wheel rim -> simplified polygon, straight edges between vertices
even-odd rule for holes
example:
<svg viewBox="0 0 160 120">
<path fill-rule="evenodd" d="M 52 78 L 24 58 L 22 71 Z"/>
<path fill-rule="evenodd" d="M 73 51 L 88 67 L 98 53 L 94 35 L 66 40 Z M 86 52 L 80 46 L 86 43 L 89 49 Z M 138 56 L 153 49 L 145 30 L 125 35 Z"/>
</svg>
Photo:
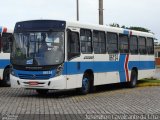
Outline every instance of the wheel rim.
<svg viewBox="0 0 160 120">
<path fill-rule="evenodd" d="M 133 79 L 133 86 L 135 86 L 137 81 L 137 77 L 136 74 L 134 74 Z"/>
<path fill-rule="evenodd" d="M 82 88 L 83 92 L 87 92 L 89 89 L 89 80 L 86 78 L 84 78 L 82 82 Z"/>
<path fill-rule="evenodd" d="M 10 85 L 10 75 L 7 73 L 4 78 L 5 83 L 8 85 Z"/>
</svg>

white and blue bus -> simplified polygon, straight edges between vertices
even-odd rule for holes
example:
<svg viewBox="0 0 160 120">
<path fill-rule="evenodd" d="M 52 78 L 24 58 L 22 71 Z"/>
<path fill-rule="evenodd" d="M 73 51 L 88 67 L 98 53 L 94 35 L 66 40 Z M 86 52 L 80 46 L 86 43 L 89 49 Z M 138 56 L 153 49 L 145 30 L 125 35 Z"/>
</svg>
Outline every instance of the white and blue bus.
<svg viewBox="0 0 160 120">
<path fill-rule="evenodd" d="M 11 54 L 11 60 L 12 68 L 10 77 L 11 79 L 11 86 L 15 88 L 25 88 L 36 89 L 38 93 L 45 93 L 51 89 L 70 89 L 79 88 L 84 95 L 91 91 L 94 86 L 115 83 L 126 83 L 130 87 L 135 87 L 138 79 L 147 78 L 153 76 L 155 69 L 154 46 L 154 38 L 153 34 L 149 33 L 136 31 L 125 29 L 99 25 L 94 25 L 82 24 L 78 22 L 73 22 L 53 20 L 34 20 L 30 21 L 25 21 L 16 23 L 14 31 L 14 35 L 13 48 Z"/>
<path fill-rule="evenodd" d="M 5 27 L 0 26 L 0 83 L 1 87 L 3 85 L 8 86 L 10 85 L 10 81 L 9 77 L 10 73 L 10 55 L 11 41 L 12 43 L 11 39 L 13 38 L 13 31 L 9 30 Z"/>
</svg>

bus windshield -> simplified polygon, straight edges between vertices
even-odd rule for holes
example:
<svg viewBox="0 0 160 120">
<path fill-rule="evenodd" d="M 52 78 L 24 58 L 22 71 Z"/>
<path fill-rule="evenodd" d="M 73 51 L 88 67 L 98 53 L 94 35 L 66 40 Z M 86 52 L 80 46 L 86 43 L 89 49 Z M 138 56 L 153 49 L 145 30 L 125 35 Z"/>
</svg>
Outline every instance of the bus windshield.
<svg viewBox="0 0 160 120">
<path fill-rule="evenodd" d="M 15 33 L 14 36 L 15 40 L 13 41 L 13 45 L 11 55 L 11 62 L 16 65 L 25 65 L 36 66 L 55 65 L 60 64 L 63 62 L 64 58 L 64 32 L 28 32 L 24 33 Z"/>
</svg>

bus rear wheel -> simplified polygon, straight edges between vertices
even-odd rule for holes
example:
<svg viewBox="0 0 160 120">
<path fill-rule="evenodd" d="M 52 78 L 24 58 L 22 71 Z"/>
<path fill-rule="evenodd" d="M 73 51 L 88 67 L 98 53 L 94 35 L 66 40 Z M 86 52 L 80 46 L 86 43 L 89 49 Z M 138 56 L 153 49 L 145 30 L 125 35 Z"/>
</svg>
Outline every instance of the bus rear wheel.
<svg viewBox="0 0 160 120">
<path fill-rule="evenodd" d="M 6 68 L 4 71 L 3 76 L 3 86 L 8 87 L 10 87 L 11 83 L 10 82 L 10 68 Z"/>
<path fill-rule="evenodd" d="M 138 80 L 137 76 L 138 78 L 137 73 L 135 70 L 132 70 L 131 75 L 131 80 L 128 84 L 130 88 L 132 88 L 136 87 L 137 83 L 137 78 Z"/>
<path fill-rule="evenodd" d="M 48 90 L 44 89 L 37 89 L 36 92 L 40 95 L 44 95 L 48 93 Z"/>
</svg>

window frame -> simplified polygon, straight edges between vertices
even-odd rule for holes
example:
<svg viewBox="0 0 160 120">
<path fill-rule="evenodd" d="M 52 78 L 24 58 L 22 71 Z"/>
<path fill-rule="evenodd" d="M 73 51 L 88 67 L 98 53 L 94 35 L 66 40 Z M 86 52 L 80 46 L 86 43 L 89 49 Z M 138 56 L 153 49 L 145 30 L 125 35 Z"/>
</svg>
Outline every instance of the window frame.
<svg viewBox="0 0 160 120">
<path fill-rule="evenodd" d="M 92 48 L 93 44 L 92 42 L 93 40 L 92 34 L 93 34 L 91 30 L 90 29 L 86 29 L 82 28 L 80 30 L 80 39 L 79 37 L 80 45 L 80 52 L 83 54 L 92 54 L 93 52 L 93 46 Z M 81 32 L 83 29 L 85 36 L 86 39 L 88 30 L 90 33 L 91 41 L 84 40 L 86 41 L 81 41 Z M 86 52 L 82 51 L 82 43 L 89 43 L 90 41 L 91 46 L 90 47 L 91 51 L 90 52 L 86 51 L 84 51 Z M 85 47 L 86 49 L 86 46 Z M 87 45 L 87 47 L 88 47 L 88 46 Z"/>
<path fill-rule="evenodd" d="M 147 37 L 146 40 L 146 45 L 147 54 L 149 55 L 153 55 L 154 53 L 154 39 L 151 37 Z M 147 44 L 149 39 L 152 39 L 152 46 L 147 46 L 149 44 Z M 150 47 L 152 47 L 152 50 L 149 52 Z"/>
<path fill-rule="evenodd" d="M 118 34 L 115 32 L 107 32 L 106 35 L 106 39 L 107 49 L 106 49 L 109 55 L 110 54 L 115 54 L 119 53 L 119 49 L 118 42 L 119 44 L 118 38 Z M 111 34 L 116 36 L 116 43 L 109 43 L 108 34 Z M 109 46 L 111 46 L 112 45 L 116 45 L 117 50 L 109 51 Z"/>
<path fill-rule="evenodd" d="M 12 33 L 2 33 L 1 35 L 3 36 L 1 36 L 1 50 L 3 53 L 11 53 L 12 36 L 14 35 Z M 5 51 L 4 43 L 7 44 L 8 49 L 7 49 L 8 51 Z M 6 41 L 7 38 L 7 41 Z M 7 34 L 5 35 L 5 34 Z M 6 36 L 4 37 L 4 36 Z"/>
<path fill-rule="evenodd" d="M 93 30 L 93 48 L 94 54 L 106 54 L 106 49 L 107 51 L 106 47 L 106 35 L 105 31 Z M 102 52 L 95 52 L 95 43 L 97 43 L 99 45 L 100 43 L 101 49 L 100 47 L 101 51 Z M 98 38 L 96 42 L 94 41 L 94 33 L 97 32 L 98 34 Z M 101 34 L 105 35 L 102 37 L 104 37 L 104 41 L 99 41 L 102 40 Z M 102 44 L 104 44 L 105 46 L 104 47 L 104 51 L 102 51 L 101 47 L 102 49 Z M 99 50 L 98 49 L 98 51 L 99 51 Z"/>
<path fill-rule="evenodd" d="M 119 47 L 119 52 L 123 54 L 124 52 L 124 54 L 129 53 L 129 47 L 130 49 L 129 40 L 129 36 L 128 35 L 119 33 L 119 45 L 118 43 Z M 125 39 L 120 40 L 121 35 L 123 37 L 127 37 L 127 44 L 125 42 L 125 45 L 122 40 L 123 40 Z M 126 50 L 125 52 L 124 46 L 121 50 L 121 45 L 124 45 L 122 46 L 127 45 L 127 52 Z M 126 42 L 126 40 L 124 41 Z M 121 42 L 122 42 L 122 43 L 121 44 Z"/>
<path fill-rule="evenodd" d="M 138 36 L 134 35 L 130 35 L 129 40 L 129 53 L 135 55 L 137 55 L 139 53 L 138 42 Z M 131 46 L 136 46 L 131 44 L 131 38 L 134 37 L 135 37 L 137 42 L 137 46 L 136 44 L 137 48 L 137 50 L 133 49 L 137 52 L 131 52 Z"/>
<path fill-rule="evenodd" d="M 147 54 L 147 50 L 146 50 L 146 37 L 143 36 L 140 36 L 138 37 L 138 50 L 140 55 L 146 55 Z M 140 51 L 141 50 L 140 48 L 142 47 L 142 45 L 140 45 L 140 38 L 144 38 L 145 39 L 145 48 L 143 53 Z M 144 46 L 144 45 L 143 46 Z M 143 49 L 142 50 L 143 50 Z"/>
<path fill-rule="evenodd" d="M 70 30 L 68 30 L 67 35 L 67 44 L 68 42 L 67 47 L 67 59 L 70 60 L 80 56 L 80 41 L 79 32 L 75 32 Z M 77 34 L 78 38 L 78 41 L 77 41 L 79 48 L 78 47 L 78 52 L 76 53 L 72 53 L 71 48 L 71 43 L 70 45 L 71 39 L 71 37 L 69 40 L 69 36 L 70 38 L 73 33 Z"/>
</svg>

